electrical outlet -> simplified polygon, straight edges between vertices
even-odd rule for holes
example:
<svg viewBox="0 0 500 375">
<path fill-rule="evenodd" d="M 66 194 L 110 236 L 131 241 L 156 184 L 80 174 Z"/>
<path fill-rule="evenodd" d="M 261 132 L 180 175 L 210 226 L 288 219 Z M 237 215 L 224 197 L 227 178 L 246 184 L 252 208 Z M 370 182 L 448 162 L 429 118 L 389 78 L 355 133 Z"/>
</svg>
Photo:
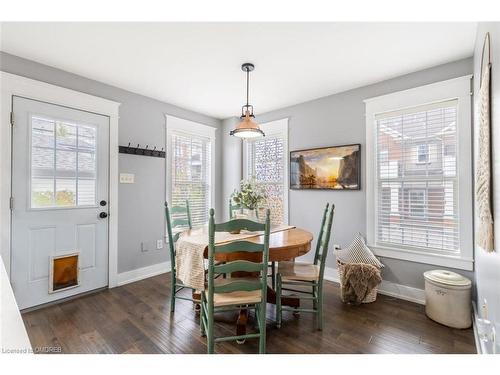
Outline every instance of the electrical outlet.
<svg viewBox="0 0 500 375">
<path fill-rule="evenodd" d="M 125 184 L 133 184 L 135 181 L 135 175 L 130 173 L 120 173 L 119 178 L 120 183 Z"/>
<path fill-rule="evenodd" d="M 483 303 L 481 307 L 481 317 L 484 319 L 488 319 L 488 304 L 486 299 L 483 299 Z"/>
<path fill-rule="evenodd" d="M 163 248 L 163 240 L 157 240 L 156 243 L 156 249 L 158 249 L 158 250 Z"/>
</svg>

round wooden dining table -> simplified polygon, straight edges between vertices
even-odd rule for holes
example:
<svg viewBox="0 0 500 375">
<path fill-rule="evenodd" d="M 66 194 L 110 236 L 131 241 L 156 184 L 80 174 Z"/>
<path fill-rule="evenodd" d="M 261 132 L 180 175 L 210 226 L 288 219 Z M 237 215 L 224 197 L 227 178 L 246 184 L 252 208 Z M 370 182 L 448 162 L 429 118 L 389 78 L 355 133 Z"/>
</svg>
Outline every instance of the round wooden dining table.
<svg viewBox="0 0 500 375">
<path fill-rule="evenodd" d="M 292 260 L 305 254 L 311 250 L 311 243 L 313 239 L 313 235 L 308 231 L 298 228 L 291 228 L 291 229 L 275 232 L 270 234 L 269 245 L 269 262 L 277 262 L 281 261 Z M 235 260 L 251 260 L 256 259 L 255 256 L 260 256 L 259 253 L 236 252 L 234 253 L 217 253 L 215 259 L 216 261 L 227 262 Z M 246 241 L 258 243 L 263 243 L 264 238 L 263 234 L 258 236 L 250 237 L 243 239 Z M 208 249 L 206 249 L 204 256 L 208 258 Z"/>
<path fill-rule="evenodd" d="M 289 261 L 306 254 L 310 251 L 313 235 L 308 231 L 298 228 L 293 228 L 287 230 L 275 232 L 270 234 L 269 257 L 269 262 Z M 222 253 L 216 254 L 215 261 L 228 262 L 238 260 L 260 261 L 260 253 L 237 252 L 233 253 Z M 245 334 L 248 317 L 248 310 L 242 309 L 239 314 L 236 326 L 236 335 L 241 335 Z M 299 299 L 287 297 L 281 299 L 283 305 L 294 307 L 299 307 L 300 303 Z M 275 290 L 268 286 L 267 295 L 267 303 L 276 304 L 276 295 Z M 264 236 L 262 235 L 244 239 L 244 240 L 263 244 Z M 231 276 L 247 276 L 248 274 L 243 275 L 237 272 Z M 208 257 L 208 248 L 203 256 Z"/>
</svg>

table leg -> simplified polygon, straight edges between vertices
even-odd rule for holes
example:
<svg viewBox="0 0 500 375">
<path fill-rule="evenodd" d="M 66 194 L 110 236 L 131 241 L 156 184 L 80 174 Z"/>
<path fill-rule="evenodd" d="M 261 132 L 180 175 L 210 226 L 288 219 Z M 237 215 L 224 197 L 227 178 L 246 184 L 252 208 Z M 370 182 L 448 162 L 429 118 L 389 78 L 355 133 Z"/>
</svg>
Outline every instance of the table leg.
<svg viewBox="0 0 500 375">
<path fill-rule="evenodd" d="M 236 324 L 236 334 L 237 336 L 246 334 L 246 326 L 248 322 L 248 314 L 249 314 L 247 309 L 241 309 L 239 313 L 238 318 Z M 291 307 L 296 308 L 300 307 L 300 299 L 291 297 L 282 297 L 282 305 Z M 274 289 L 269 286 L 267 288 L 267 303 L 276 304 L 276 293 Z M 201 297 L 200 294 L 193 291 L 193 299 L 197 300 L 199 301 Z M 237 340 L 237 344 L 243 344 L 246 340 Z M 236 277 L 233 274 L 232 277 Z"/>
<path fill-rule="evenodd" d="M 236 334 L 237 336 L 246 334 L 246 327 L 248 320 L 248 310 L 246 309 L 241 309 L 237 320 L 236 330 Z M 238 345 L 239 344 L 243 344 L 245 341 L 245 339 L 241 340 L 237 340 Z"/>
<path fill-rule="evenodd" d="M 201 300 L 201 293 L 194 290 L 192 292 L 193 305 L 193 309 L 198 313 L 200 312 L 201 308 L 200 304 Z"/>
<path fill-rule="evenodd" d="M 296 308 L 300 307 L 300 299 L 292 297 L 282 297 L 281 302 L 283 306 L 287 306 L 291 307 Z M 267 302 L 272 304 L 276 304 L 276 294 L 275 290 L 274 290 L 268 286 L 267 291 Z"/>
<path fill-rule="evenodd" d="M 247 330 L 246 326 L 248 321 L 248 317 L 249 313 L 247 309 L 241 309 L 238 316 L 236 324 L 236 336 L 247 334 Z M 256 272 L 247 272 L 240 271 L 231 273 L 231 277 L 237 278 L 238 277 L 258 277 L 260 273 Z M 245 339 L 241 340 L 237 340 L 237 344 L 243 344 L 245 341 Z"/>
<path fill-rule="evenodd" d="M 236 334 L 237 336 L 246 334 L 246 328 L 248 321 L 248 309 L 241 309 L 239 313 L 238 318 L 236 324 Z M 300 307 L 300 301 L 298 298 L 288 297 L 282 297 L 282 304 L 291 307 L 296 308 Z M 272 288 L 268 286 L 267 295 L 267 302 L 272 304 L 276 304 L 276 293 Z M 238 344 L 243 344 L 246 340 L 237 340 Z"/>
</svg>

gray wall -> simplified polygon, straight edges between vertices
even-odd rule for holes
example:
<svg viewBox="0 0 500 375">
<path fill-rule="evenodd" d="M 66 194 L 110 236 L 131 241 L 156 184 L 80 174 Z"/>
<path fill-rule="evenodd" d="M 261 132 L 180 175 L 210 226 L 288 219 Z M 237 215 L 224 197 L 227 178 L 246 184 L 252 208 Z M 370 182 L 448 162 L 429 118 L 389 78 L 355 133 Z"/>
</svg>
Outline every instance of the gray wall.
<svg viewBox="0 0 500 375">
<path fill-rule="evenodd" d="M 135 184 L 119 184 L 118 272 L 123 272 L 166 261 L 170 258 L 166 246 L 161 250 L 156 250 L 155 241 L 164 238 L 165 231 L 163 205 L 165 198 L 165 174 L 166 168 L 164 159 L 120 154 L 119 161 L 119 172 L 135 173 Z M 165 147 L 165 114 L 168 114 L 195 121 L 217 128 L 221 126 L 220 120 L 209 117 L 92 80 L 12 55 L 0 51 L 0 70 L 116 101 L 121 103 L 119 123 L 119 141 L 120 145 L 136 144 Z M 216 133 L 215 209 L 220 213 L 222 192 L 219 184 L 222 177 L 221 168 L 221 135 L 219 129 Z M 141 252 L 141 242 L 145 242 L 152 249 L 147 252 Z"/>
<path fill-rule="evenodd" d="M 223 152 L 222 165 L 222 197 L 223 220 L 229 220 L 229 196 L 233 193 L 234 189 L 238 187 L 243 175 L 242 164 L 242 142 L 238 137 L 229 136 L 229 132 L 234 129 L 237 124 L 241 119 L 234 117 L 222 121 L 222 148 Z"/>
<path fill-rule="evenodd" d="M 232 191 L 237 187 L 242 175 L 241 141 L 227 135 L 238 119 L 232 118 L 221 121 L 57 69 L 1 52 L 0 57 L 0 70 L 20 75 L 121 102 L 119 126 L 119 144 L 136 143 L 164 146 L 165 132 L 165 113 L 203 123 L 218 128 L 216 136 L 216 183 L 215 206 L 219 217 L 227 217 L 227 201 Z M 334 95 L 260 115 L 256 120 L 263 122 L 289 117 L 289 150 L 349 143 L 365 143 L 364 99 L 472 73 L 472 59 L 466 59 Z M 167 250 L 151 250 L 141 254 L 140 242 L 148 242 L 152 248 L 155 240 L 163 238 L 164 224 L 162 207 L 165 193 L 165 160 L 120 154 L 120 171 L 136 174 L 136 183 L 132 185 L 121 184 L 119 188 L 119 273 L 168 260 Z M 327 201 L 335 202 L 336 212 L 333 243 L 347 245 L 357 231 L 366 232 L 364 179 L 365 171 L 363 162 L 362 173 L 362 190 L 350 192 L 331 191 L 290 191 L 289 200 L 290 223 L 317 233 L 319 225 L 319 214 Z M 436 266 L 384 258 L 384 279 L 412 287 L 423 288 L 422 272 Z M 334 257 L 330 255 L 327 266 L 335 267 Z M 461 272 L 471 278 L 473 273 Z"/>
<path fill-rule="evenodd" d="M 500 135 L 498 131 L 500 124 L 500 23 L 479 23 L 476 38 L 474 57 L 474 120 L 474 140 L 477 145 L 478 133 L 478 95 L 480 80 L 481 52 L 486 31 L 490 33 L 492 53 L 491 88 L 491 113 L 493 164 L 493 181 L 494 213 L 496 213 L 497 222 L 494 233 L 495 237 L 495 252 L 488 253 L 476 246 L 475 255 L 476 302 L 480 316 L 484 317 L 481 307 L 486 299 L 487 304 L 488 318 L 496 325 L 496 331 L 500 333 L 500 227 L 498 220 L 500 209 L 500 151 Z M 475 146 L 475 158 L 477 161 L 477 146 Z M 497 353 L 500 348 L 498 343 Z"/>
<path fill-rule="evenodd" d="M 257 116 L 257 122 L 265 122 L 289 117 L 289 149 L 292 150 L 344 144 L 361 143 L 363 154 L 365 143 L 365 110 L 364 99 L 465 75 L 472 73 L 472 58 L 462 60 L 439 66 L 345 92 L 263 114 Z M 362 191 L 305 191 L 289 190 L 289 223 L 316 233 L 319 229 L 322 209 L 327 202 L 333 202 L 336 206 L 333 235 L 333 244 L 348 245 L 357 232 L 366 233 L 365 187 L 365 166 L 363 161 L 362 166 Z M 427 270 L 436 268 L 436 266 L 385 258 L 381 260 L 386 266 L 383 272 L 383 279 L 400 284 L 418 288 L 424 288 L 422 273 Z M 237 164 L 236 159 L 241 160 L 241 148 L 234 144 L 230 147 L 226 147 L 228 132 L 224 131 L 224 150 L 223 160 L 225 164 L 223 178 L 223 192 L 229 192 L 234 189 L 241 175 L 241 168 L 232 170 L 232 166 Z M 335 256 L 329 256 L 327 266 L 335 267 Z M 471 272 L 458 271 L 469 277 L 473 276 Z M 307 254 L 305 258 L 310 258 L 312 254 Z M 222 123 L 229 124 L 229 119 Z M 236 172 L 240 175 L 236 178 Z"/>
</svg>

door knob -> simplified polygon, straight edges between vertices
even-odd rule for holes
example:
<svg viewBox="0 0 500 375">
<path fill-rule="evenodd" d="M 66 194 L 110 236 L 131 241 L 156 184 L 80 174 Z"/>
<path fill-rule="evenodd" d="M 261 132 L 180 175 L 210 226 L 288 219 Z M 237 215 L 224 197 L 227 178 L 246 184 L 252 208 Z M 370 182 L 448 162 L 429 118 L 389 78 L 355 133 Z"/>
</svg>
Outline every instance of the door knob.
<svg viewBox="0 0 500 375">
<path fill-rule="evenodd" d="M 102 219 L 107 217 L 109 215 L 105 212 L 101 212 L 99 215 L 100 219 L 101 217 Z"/>
<path fill-rule="evenodd" d="M 107 202 L 105 200 L 101 200 L 100 202 L 100 206 L 106 206 Z"/>
</svg>

